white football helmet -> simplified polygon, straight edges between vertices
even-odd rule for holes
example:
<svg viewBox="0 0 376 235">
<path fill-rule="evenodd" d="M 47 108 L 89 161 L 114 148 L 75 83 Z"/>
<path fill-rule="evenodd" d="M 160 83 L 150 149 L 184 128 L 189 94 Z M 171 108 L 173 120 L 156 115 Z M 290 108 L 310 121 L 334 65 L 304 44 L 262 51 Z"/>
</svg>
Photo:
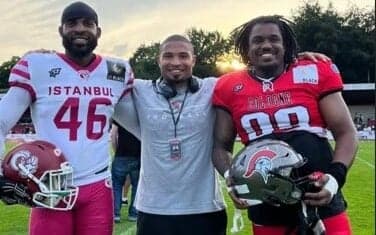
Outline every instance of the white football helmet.
<svg viewBox="0 0 376 235">
<path fill-rule="evenodd" d="M 305 162 L 301 155 L 294 151 L 287 143 L 278 140 L 264 139 L 265 140 L 256 141 L 243 148 L 235 157 L 230 168 L 230 175 L 239 198 L 246 200 L 250 206 L 264 202 L 275 205 L 286 204 L 294 204 L 300 201 L 303 195 L 303 191 L 298 187 L 291 175 L 293 169 L 302 166 Z"/>
<path fill-rule="evenodd" d="M 7 153 L 2 163 L 3 172 L 4 176 L 14 181 L 25 185 L 30 193 L 33 202 L 36 206 L 63 211 L 72 209 L 76 201 L 78 194 L 78 187 L 73 186 L 73 170 L 67 161 L 61 150 L 49 142 L 37 140 L 38 141 L 27 142 L 19 145 Z"/>
</svg>

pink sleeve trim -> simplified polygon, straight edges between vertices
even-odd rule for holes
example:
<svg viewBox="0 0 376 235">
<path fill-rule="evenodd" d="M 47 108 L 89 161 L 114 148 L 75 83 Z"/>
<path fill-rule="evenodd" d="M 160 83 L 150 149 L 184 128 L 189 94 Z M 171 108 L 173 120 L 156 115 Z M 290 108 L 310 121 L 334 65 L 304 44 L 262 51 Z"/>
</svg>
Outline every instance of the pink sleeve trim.
<svg viewBox="0 0 376 235">
<path fill-rule="evenodd" d="M 31 97 L 32 102 L 34 102 L 36 99 L 36 93 L 34 89 L 33 89 L 31 85 L 25 83 L 17 82 L 10 82 L 9 85 L 14 87 L 19 87 L 24 89 L 29 92 L 29 93 Z"/>
</svg>

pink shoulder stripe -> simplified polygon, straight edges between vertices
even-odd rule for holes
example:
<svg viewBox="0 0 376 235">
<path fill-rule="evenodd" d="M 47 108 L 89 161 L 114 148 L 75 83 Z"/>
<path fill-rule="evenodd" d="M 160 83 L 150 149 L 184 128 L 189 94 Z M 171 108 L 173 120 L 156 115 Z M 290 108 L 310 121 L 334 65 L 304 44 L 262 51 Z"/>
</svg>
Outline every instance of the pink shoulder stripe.
<svg viewBox="0 0 376 235">
<path fill-rule="evenodd" d="M 132 78 L 130 79 L 129 79 L 127 83 L 126 84 L 126 85 L 133 84 L 134 83 L 134 79 Z"/>
<path fill-rule="evenodd" d="M 25 60 L 21 60 L 16 64 L 20 65 L 24 65 L 22 66 L 28 67 L 28 62 Z"/>
<path fill-rule="evenodd" d="M 11 69 L 11 73 L 22 77 L 26 79 L 30 80 L 30 74 L 27 72 L 26 72 L 14 67 L 14 68 Z"/>
<path fill-rule="evenodd" d="M 32 87 L 31 85 L 25 83 L 17 82 L 9 82 L 9 86 L 12 87 L 12 86 L 15 87 L 19 87 L 24 89 L 29 92 L 29 93 L 31 97 L 33 103 L 36 99 L 36 93 Z"/>
</svg>

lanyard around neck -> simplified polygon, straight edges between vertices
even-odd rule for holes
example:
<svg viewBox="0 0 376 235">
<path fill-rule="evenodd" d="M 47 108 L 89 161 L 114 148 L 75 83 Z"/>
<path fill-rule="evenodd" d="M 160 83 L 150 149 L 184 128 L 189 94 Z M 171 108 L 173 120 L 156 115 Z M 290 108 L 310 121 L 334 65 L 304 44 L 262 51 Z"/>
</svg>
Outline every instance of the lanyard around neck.
<svg viewBox="0 0 376 235">
<path fill-rule="evenodd" d="M 188 89 L 187 89 L 184 96 L 183 100 L 178 113 L 177 117 L 175 119 L 175 116 L 172 108 L 169 99 L 166 99 L 168 103 L 170 111 L 170 115 L 171 114 L 174 126 L 174 136 L 176 139 L 177 135 L 177 125 L 180 119 L 181 114 L 187 97 L 188 91 Z"/>
</svg>

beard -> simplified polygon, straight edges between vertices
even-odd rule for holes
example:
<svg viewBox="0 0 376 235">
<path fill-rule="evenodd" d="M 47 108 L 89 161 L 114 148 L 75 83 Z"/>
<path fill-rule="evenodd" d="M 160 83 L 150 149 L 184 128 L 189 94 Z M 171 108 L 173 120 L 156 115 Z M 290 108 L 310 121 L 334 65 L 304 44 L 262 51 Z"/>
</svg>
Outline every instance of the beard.
<svg viewBox="0 0 376 235">
<path fill-rule="evenodd" d="M 78 46 L 74 44 L 72 38 L 66 35 L 63 35 L 62 38 L 62 43 L 67 52 L 72 56 L 76 58 L 82 58 L 87 56 L 91 54 L 97 46 L 97 39 L 95 38 L 90 37 L 86 45 L 82 45 Z"/>
</svg>

